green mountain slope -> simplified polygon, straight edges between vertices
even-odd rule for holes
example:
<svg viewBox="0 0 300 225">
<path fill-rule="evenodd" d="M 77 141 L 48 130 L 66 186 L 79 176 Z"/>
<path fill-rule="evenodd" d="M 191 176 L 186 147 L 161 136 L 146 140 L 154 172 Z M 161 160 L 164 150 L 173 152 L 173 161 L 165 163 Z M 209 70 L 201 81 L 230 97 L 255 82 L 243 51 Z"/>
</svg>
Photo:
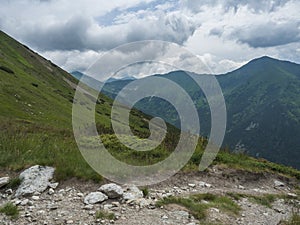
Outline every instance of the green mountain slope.
<svg viewBox="0 0 300 225">
<path fill-rule="evenodd" d="M 73 176 L 97 179 L 101 178 L 85 162 L 80 153 L 77 147 L 73 136 L 72 125 L 72 107 L 75 88 L 78 81 L 72 76 L 49 61 L 40 56 L 2 32 L 0 32 L 0 101 L 1 105 L 0 110 L 0 168 L 18 170 L 29 165 L 36 164 L 41 164 L 54 165 L 57 169 L 57 173 L 61 179 L 67 177 Z M 162 146 L 152 152 L 136 154 L 135 159 L 128 156 L 133 153 L 117 141 L 113 134 L 110 115 L 111 112 L 112 100 L 101 94 L 96 107 L 96 123 L 99 134 L 104 134 L 103 139 L 106 145 L 111 148 L 111 153 L 116 155 L 121 147 L 125 149 L 119 157 L 126 158 L 133 163 L 138 163 L 139 157 L 148 157 L 147 162 L 142 163 L 152 163 L 158 160 L 158 158 L 167 156 L 170 153 Z M 148 124 L 150 117 L 134 109 L 133 108 L 130 118 L 130 126 L 134 133 L 142 137 L 146 137 L 149 135 Z M 178 133 L 174 128 L 170 127 L 173 132 Z M 157 157 L 150 157 L 155 153 Z M 168 141 L 164 143 L 166 145 Z"/>
<path fill-rule="evenodd" d="M 75 142 L 72 127 L 72 104 L 77 80 L 67 73 L 2 32 L 0 32 L 0 161 L 0 172 L 18 171 L 35 164 L 52 166 L 56 167 L 55 175 L 58 180 L 74 177 L 85 179 L 101 180 L 102 178 L 84 160 Z M 95 115 L 98 132 L 104 144 L 112 155 L 120 160 L 133 165 L 148 165 L 156 163 L 168 157 L 175 148 L 178 140 L 179 130 L 167 123 L 167 134 L 165 140 L 155 149 L 145 152 L 138 152 L 127 147 L 118 141 L 111 127 L 111 112 L 112 100 L 100 93 L 96 106 Z M 226 151 L 221 151 L 214 162 L 228 167 L 258 172 L 270 171 L 300 178 L 300 172 L 291 168 L 264 161 L 260 161 L 242 154 L 232 154 Z M 150 135 L 148 127 L 149 121 L 152 117 L 144 114 L 133 108 L 130 114 L 130 126 L 133 133 L 140 138 L 144 138 Z M 197 169 L 206 143 L 206 138 L 199 138 L 198 145 L 193 156 L 184 169 L 188 171 Z M 95 139 L 92 137 L 86 140 L 86 144 L 93 144 Z M 85 91 L 94 91 L 87 87 Z"/>
<path fill-rule="evenodd" d="M 281 61 L 267 57 L 263 57 L 251 61 L 244 66 L 234 71 L 217 77 L 224 94 L 227 110 L 227 130 L 224 143 L 224 146 L 228 146 L 232 149 L 246 151 L 253 156 L 266 158 L 272 161 L 300 168 L 300 141 L 299 137 L 300 131 L 300 65 L 285 61 Z M 201 132 L 202 135 L 209 135 L 210 127 L 210 113 L 208 105 L 202 92 L 194 81 L 182 71 L 176 71 L 168 74 L 155 76 L 163 76 L 181 85 L 189 94 L 193 100 L 198 110 L 200 116 Z M 156 98 L 141 100 L 136 106 L 137 108 L 148 114 L 155 116 L 160 116 L 172 124 L 179 127 L 180 121 L 175 109 L 168 103 Z M 104 93 L 112 97 L 129 82 L 124 82 L 116 81 L 111 84 L 107 84 Z"/>
</svg>

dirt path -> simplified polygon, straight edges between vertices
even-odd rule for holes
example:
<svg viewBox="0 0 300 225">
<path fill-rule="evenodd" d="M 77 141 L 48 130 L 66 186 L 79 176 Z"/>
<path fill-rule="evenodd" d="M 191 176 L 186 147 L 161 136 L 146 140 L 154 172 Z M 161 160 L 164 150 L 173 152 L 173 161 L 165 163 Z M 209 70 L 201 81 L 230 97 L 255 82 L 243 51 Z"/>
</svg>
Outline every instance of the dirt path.
<svg viewBox="0 0 300 225">
<path fill-rule="evenodd" d="M 148 197 L 138 201 L 129 203 L 121 200 L 109 200 L 101 204 L 89 205 L 85 205 L 83 202 L 84 197 L 92 191 L 96 191 L 101 185 L 88 182 L 84 182 L 76 180 L 67 181 L 61 184 L 50 194 L 48 191 L 36 197 L 32 197 L 15 199 L 3 190 L 1 192 L 0 204 L 11 201 L 17 204 L 20 210 L 20 214 L 18 220 L 12 220 L 8 217 L 0 213 L 0 224 L 115 224 L 146 224 L 144 225 L 153 224 L 157 225 L 162 224 L 202 224 L 192 216 L 188 210 L 181 206 L 175 205 L 164 206 L 161 208 L 155 206 L 155 201 L 168 196 L 178 196 L 185 197 L 197 193 L 208 193 L 224 195 L 229 192 L 234 193 L 240 193 L 246 195 L 260 196 L 265 194 L 288 195 L 295 193 L 294 187 L 299 184 L 297 181 L 268 174 L 256 174 L 215 168 L 209 172 L 201 173 L 178 174 L 166 181 L 159 184 L 148 187 L 149 193 Z M 216 208 L 212 208 L 207 211 L 207 221 L 213 224 L 249 224 L 253 225 L 258 224 L 274 225 L 278 224 L 281 220 L 289 218 L 294 210 L 300 207 L 299 201 L 295 200 L 287 202 L 283 199 L 276 199 L 272 204 L 270 208 L 256 203 L 245 197 L 234 201 L 242 208 L 238 216 L 227 214 Z M 96 219 L 96 212 L 103 209 L 113 212 L 116 217 L 114 220 Z"/>
</svg>

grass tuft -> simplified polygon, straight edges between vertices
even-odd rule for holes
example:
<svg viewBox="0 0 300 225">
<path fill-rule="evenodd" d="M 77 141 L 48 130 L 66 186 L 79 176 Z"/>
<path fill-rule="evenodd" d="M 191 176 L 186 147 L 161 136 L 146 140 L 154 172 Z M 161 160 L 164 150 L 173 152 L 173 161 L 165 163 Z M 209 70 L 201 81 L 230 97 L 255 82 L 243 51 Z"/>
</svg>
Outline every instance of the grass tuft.
<svg viewBox="0 0 300 225">
<path fill-rule="evenodd" d="M 4 213 L 6 215 L 11 217 L 12 219 L 16 219 L 18 217 L 19 213 L 18 207 L 13 204 L 13 203 L 10 202 L 5 204 L 0 208 L 0 213 Z"/>
<path fill-rule="evenodd" d="M 187 198 L 175 197 L 173 196 L 165 198 L 157 202 L 157 206 L 159 206 L 171 204 L 177 204 L 183 206 L 190 211 L 191 214 L 197 219 L 202 220 L 206 218 L 207 214 L 207 209 L 212 208 L 217 208 L 229 214 L 238 215 L 241 209 L 234 201 L 229 198 L 225 196 L 215 195 L 208 193 L 204 193 L 206 194 L 198 194 L 192 195 Z"/>
<path fill-rule="evenodd" d="M 114 213 L 108 212 L 104 210 L 100 210 L 96 212 L 96 219 L 103 219 L 114 220 L 116 218 Z"/>
</svg>

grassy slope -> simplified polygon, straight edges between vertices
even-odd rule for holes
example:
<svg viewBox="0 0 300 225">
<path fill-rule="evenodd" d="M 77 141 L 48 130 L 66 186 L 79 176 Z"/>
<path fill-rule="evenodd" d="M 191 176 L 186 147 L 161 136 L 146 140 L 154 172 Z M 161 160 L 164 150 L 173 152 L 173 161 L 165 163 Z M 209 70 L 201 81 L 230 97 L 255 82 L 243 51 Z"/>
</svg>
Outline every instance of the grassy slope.
<svg viewBox="0 0 300 225">
<path fill-rule="evenodd" d="M 0 165 L 1 169 L 20 170 L 31 165 L 38 164 L 56 166 L 56 179 L 63 179 L 71 177 L 77 177 L 86 179 L 101 180 L 100 176 L 93 171 L 83 159 L 77 147 L 73 136 L 71 120 L 72 101 L 74 94 L 74 89 L 64 80 L 66 79 L 74 83 L 78 82 L 67 73 L 14 40 L 0 31 L 0 100 L 1 104 L 0 113 Z M 156 149 L 149 152 L 137 152 L 124 147 L 115 137 L 110 127 L 110 109 L 113 101 L 101 94 L 101 103 L 96 106 L 96 120 L 98 130 L 105 145 L 109 148 L 111 153 L 118 158 L 131 164 L 139 165 L 152 164 L 168 156 L 176 146 L 178 130 L 168 125 L 167 139 Z M 300 177 L 299 171 L 272 163 L 256 160 L 248 156 L 221 151 L 215 162 L 240 169 L 263 171 L 276 171 L 286 175 Z M 148 123 L 150 117 L 136 110 L 132 110 L 130 121 L 131 128 L 135 134 L 141 137 L 149 136 Z M 195 170 L 200 160 L 206 140 L 201 138 L 194 155 L 184 170 Z"/>
</svg>

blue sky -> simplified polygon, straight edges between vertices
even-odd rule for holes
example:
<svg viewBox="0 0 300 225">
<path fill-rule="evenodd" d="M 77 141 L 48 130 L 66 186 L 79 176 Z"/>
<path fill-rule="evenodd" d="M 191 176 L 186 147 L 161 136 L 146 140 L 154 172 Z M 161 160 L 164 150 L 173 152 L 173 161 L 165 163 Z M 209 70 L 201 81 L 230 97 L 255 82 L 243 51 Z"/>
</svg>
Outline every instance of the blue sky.
<svg viewBox="0 0 300 225">
<path fill-rule="evenodd" d="M 223 73 L 239 67 L 251 59 L 265 55 L 300 63 L 300 0 L 264 0 L 260 1 L 252 0 L 204 0 L 200 1 L 190 0 L 181 0 L 177 1 L 149 0 L 142 1 L 134 0 L 125 1 L 119 0 L 104 1 L 92 0 L 79 0 L 75 1 L 61 0 L 2 0 L 0 11 L 0 29 L 17 39 L 68 71 L 79 70 L 83 71 L 87 68 L 100 56 L 111 49 L 130 42 L 153 39 L 174 42 L 183 46 L 203 60 L 210 66 L 215 73 Z"/>
</svg>

